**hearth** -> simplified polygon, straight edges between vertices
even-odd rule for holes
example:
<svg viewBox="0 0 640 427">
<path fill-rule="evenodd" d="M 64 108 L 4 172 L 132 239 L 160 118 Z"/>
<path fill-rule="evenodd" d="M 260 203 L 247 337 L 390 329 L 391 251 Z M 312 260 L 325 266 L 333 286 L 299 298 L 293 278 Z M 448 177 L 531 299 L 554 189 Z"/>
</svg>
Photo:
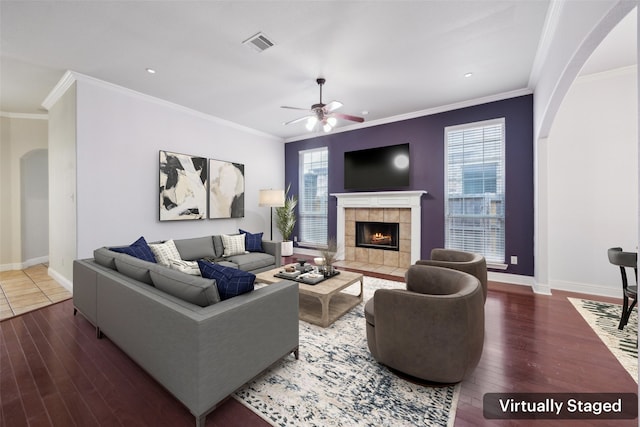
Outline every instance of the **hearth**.
<svg viewBox="0 0 640 427">
<path fill-rule="evenodd" d="M 399 223 L 395 222 L 382 222 L 356 221 L 355 226 L 356 247 L 360 247 L 397 251 L 399 250 Z"/>
</svg>

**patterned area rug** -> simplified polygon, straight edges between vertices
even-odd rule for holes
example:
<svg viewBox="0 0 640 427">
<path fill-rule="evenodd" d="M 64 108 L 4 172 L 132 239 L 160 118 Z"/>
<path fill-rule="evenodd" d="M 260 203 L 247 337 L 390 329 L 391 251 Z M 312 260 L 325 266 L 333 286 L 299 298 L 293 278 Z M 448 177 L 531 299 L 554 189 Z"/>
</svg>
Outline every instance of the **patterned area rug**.
<svg viewBox="0 0 640 427">
<path fill-rule="evenodd" d="M 574 298 L 568 298 L 577 310 L 614 355 L 635 381 L 638 382 L 638 350 L 637 346 L 638 320 L 637 309 L 632 313 L 628 323 L 621 332 L 618 328 L 622 309 L 621 305 Z"/>
<path fill-rule="evenodd" d="M 372 358 L 367 346 L 363 303 L 353 309 L 326 329 L 300 321 L 300 359 L 296 361 L 293 357 L 287 357 L 273 368 L 237 392 L 234 397 L 270 423 L 276 426 L 426 426 L 453 426 L 460 386 L 429 387 L 415 384 L 399 378 Z M 403 283 L 365 277 L 364 303 L 371 297 L 377 288 L 403 288 Z"/>
</svg>

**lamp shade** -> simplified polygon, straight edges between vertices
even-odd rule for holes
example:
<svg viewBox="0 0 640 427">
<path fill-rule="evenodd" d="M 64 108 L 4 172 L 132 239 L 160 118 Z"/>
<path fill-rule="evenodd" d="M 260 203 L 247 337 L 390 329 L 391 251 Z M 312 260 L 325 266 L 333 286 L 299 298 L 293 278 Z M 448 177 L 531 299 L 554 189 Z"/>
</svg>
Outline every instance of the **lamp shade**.
<svg viewBox="0 0 640 427">
<path fill-rule="evenodd" d="M 284 190 L 262 189 L 259 193 L 259 206 L 264 207 L 280 207 L 284 206 L 285 200 L 285 195 Z"/>
</svg>

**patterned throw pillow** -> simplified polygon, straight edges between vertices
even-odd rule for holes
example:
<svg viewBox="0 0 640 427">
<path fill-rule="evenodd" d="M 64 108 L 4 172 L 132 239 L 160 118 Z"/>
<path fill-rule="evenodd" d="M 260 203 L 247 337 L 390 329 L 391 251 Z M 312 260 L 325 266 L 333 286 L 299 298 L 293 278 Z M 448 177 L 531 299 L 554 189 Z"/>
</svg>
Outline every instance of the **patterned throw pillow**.
<svg viewBox="0 0 640 427">
<path fill-rule="evenodd" d="M 225 300 L 245 293 L 253 291 L 254 287 L 255 275 L 232 267 L 227 267 L 199 260 L 198 264 L 201 271 L 202 277 L 216 280 L 218 292 L 221 300 Z"/>
<path fill-rule="evenodd" d="M 169 259 L 169 268 L 188 274 L 193 275 L 202 275 L 198 265 L 197 261 L 187 261 L 180 259 Z"/>
<path fill-rule="evenodd" d="M 239 229 L 239 233 L 245 234 L 245 250 L 251 252 L 264 252 L 262 245 L 263 232 L 257 233 L 252 233 Z"/>
<path fill-rule="evenodd" d="M 168 240 L 163 243 L 157 244 L 149 244 L 149 246 L 154 255 L 156 259 L 157 263 L 167 266 L 171 265 L 170 264 L 170 260 L 175 259 L 182 259 L 173 240 Z"/>
<path fill-rule="evenodd" d="M 144 237 L 141 237 L 129 246 L 123 247 L 112 247 L 109 249 L 116 252 L 123 253 L 147 261 L 151 262 L 156 263 L 156 260 Z"/>
<path fill-rule="evenodd" d="M 226 235 L 222 234 L 221 237 L 223 242 L 224 250 L 223 256 L 226 257 L 235 255 L 244 254 L 246 250 L 245 249 L 245 238 L 244 234 L 232 235 Z"/>
</svg>

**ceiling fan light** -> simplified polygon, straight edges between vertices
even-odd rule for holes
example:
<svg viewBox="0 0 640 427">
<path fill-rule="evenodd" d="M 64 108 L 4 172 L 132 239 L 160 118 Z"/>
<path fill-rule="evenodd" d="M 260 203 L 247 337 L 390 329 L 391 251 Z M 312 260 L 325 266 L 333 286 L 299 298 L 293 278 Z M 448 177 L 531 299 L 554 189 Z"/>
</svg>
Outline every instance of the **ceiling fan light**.
<svg viewBox="0 0 640 427">
<path fill-rule="evenodd" d="M 334 127 L 337 123 L 337 119 L 334 117 L 329 117 L 326 122 L 332 127 Z"/>
<path fill-rule="evenodd" d="M 332 129 L 331 123 L 325 122 L 323 126 L 324 133 L 325 132 L 330 132 Z"/>
<path fill-rule="evenodd" d="M 315 127 L 318 121 L 319 120 L 315 117 L 309 117 L 309 118 L 306 124 L 306 127 L 308 131 L 312 131 Z"/>
</svg>

